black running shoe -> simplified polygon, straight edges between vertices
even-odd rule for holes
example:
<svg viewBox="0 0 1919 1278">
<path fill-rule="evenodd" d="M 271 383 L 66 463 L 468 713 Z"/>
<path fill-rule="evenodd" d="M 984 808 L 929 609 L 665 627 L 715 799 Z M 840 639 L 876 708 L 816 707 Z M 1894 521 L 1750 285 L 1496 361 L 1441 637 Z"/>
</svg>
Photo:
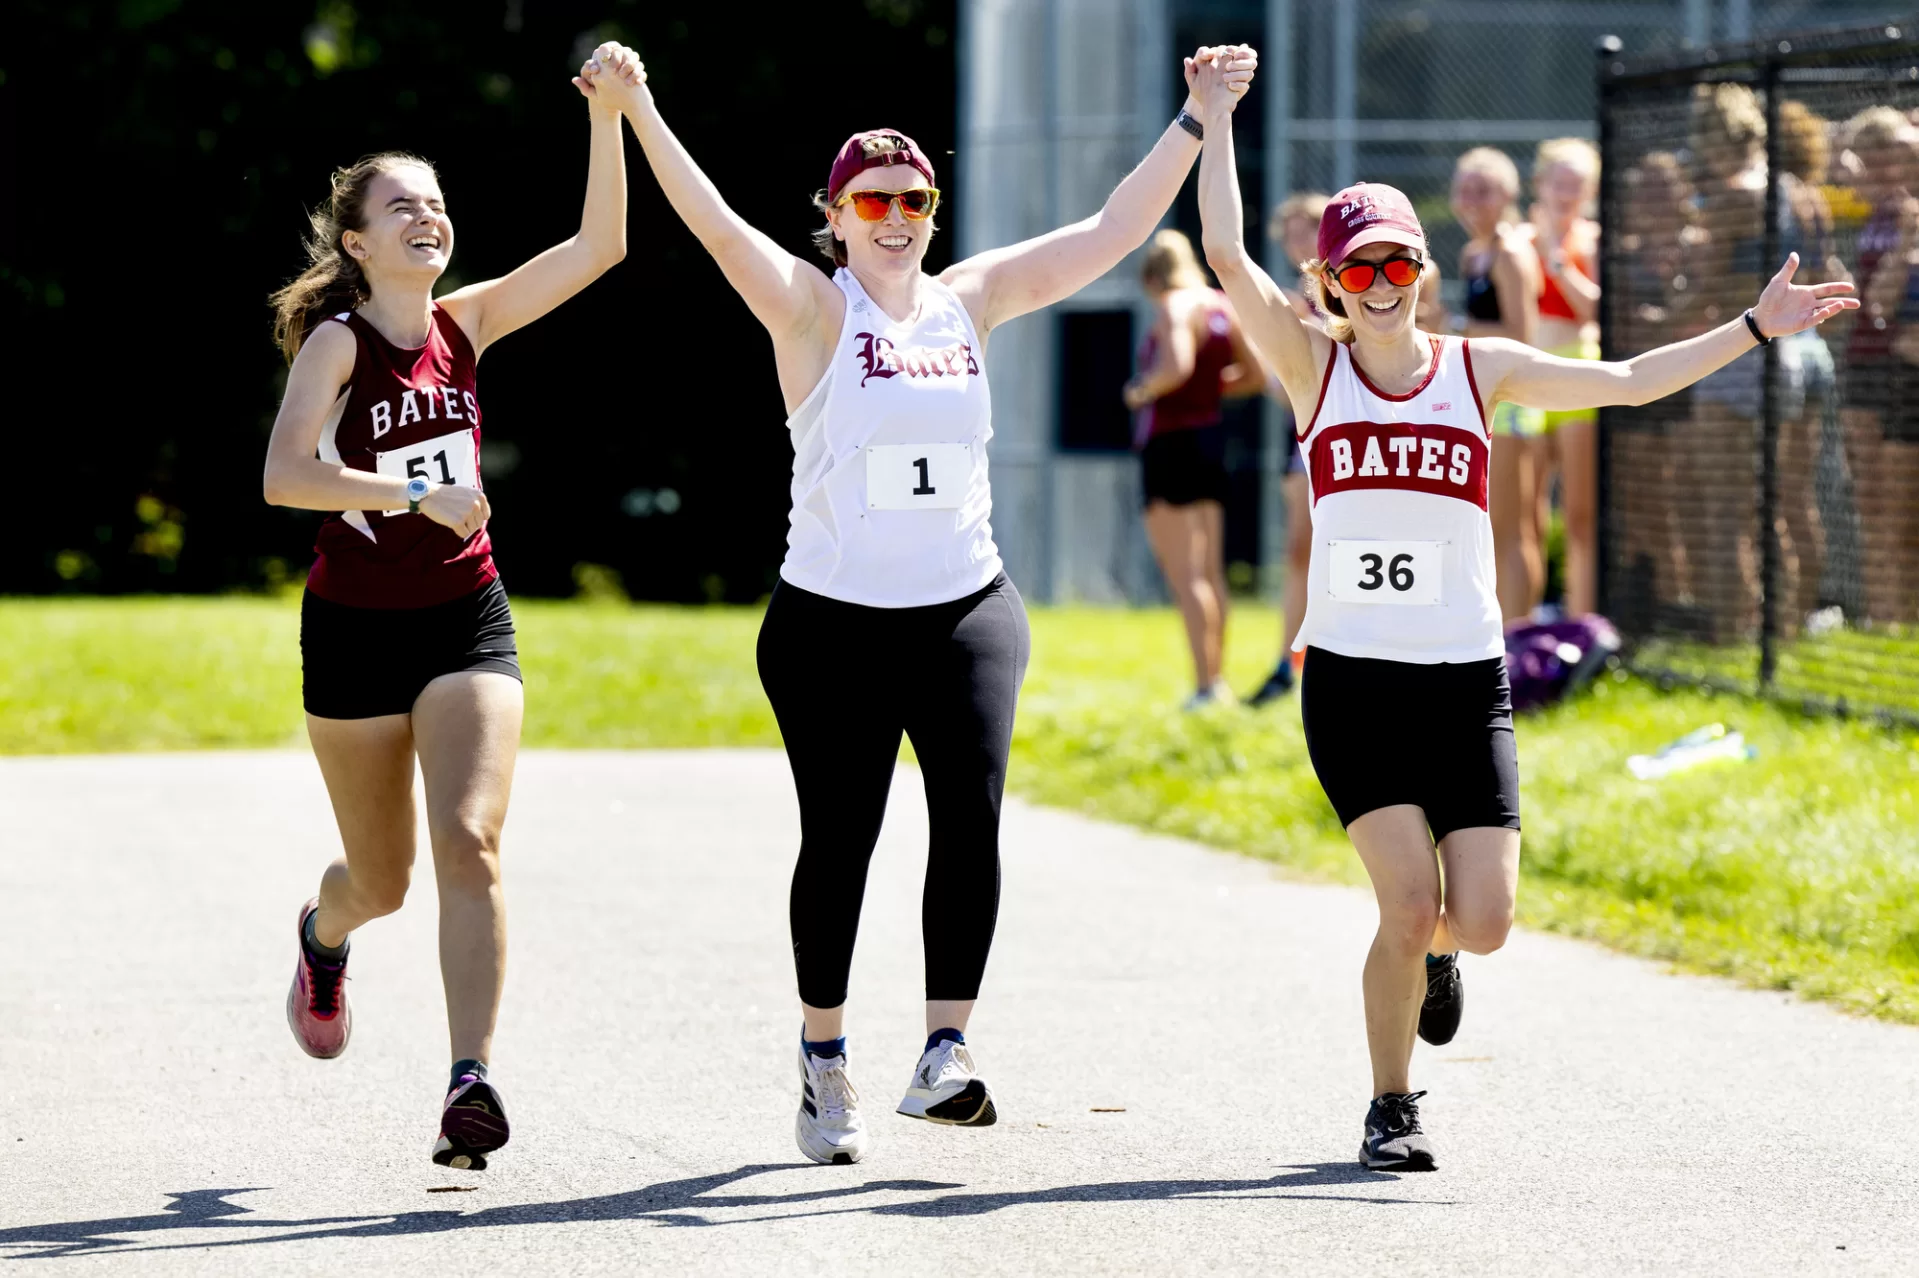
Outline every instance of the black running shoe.
<svg viewBox="0 0 1919 1278">
<path fill-rule="evenodd" d="M 1295 676 L 1289 654 L 1282 654 L 1280 662 L 1265 682 L 1246 704 L 1252 708 L 1257 708 L 1279 699 L 1293 691 L 1295 684 Z"/>
<path fill-rule="evenodd" d="M 442 1131 L 432 1153 L 432 1161 L 436 1164 L 460 1170 L 486 1170 L 488 1154 L 504 1146 L 509 1140 L 509 1126 L 499 1094 L 485 1078 L 473 1073 L 465 1073 L 458 1079 L 447 1097 L 443 1111 Z"/>
<path fill-rule="evenodd" d="M 1418 1024 L 1419 1037 L 1430 1044 L 1442 1045 L 1450 1042 L 1456 1034 L 1463 1014 L 1463 987 L 1455 954 L 1449 954 L 1427 962 L 1427 986 Z"/>
<path fill-rule="evenodd" d="M 1368 1169 L 1387 1171 L 1431 1171 L 1437 1168 L 1430 1140 L 1423 1134 L 1416 1102 L 1427 1093 L 1421 1091 L 1412 1093 L 1385 1093 L 1374 1099 L 1368 1112 L 1359 1160 Z"/>
</svg>

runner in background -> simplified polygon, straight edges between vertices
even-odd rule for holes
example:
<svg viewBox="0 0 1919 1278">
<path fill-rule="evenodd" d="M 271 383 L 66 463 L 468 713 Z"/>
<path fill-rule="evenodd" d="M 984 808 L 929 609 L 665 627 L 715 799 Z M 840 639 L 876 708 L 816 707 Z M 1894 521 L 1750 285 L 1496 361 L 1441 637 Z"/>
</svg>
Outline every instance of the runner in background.
<svg viewBox="0 0 1919 1278">
<path fill-rule="evenodd" d="M 1229 492 L 1222 396 L 1259 393 L 1265 379 L 1224 296 L 1212 287 L 1185 234 L 1170 228 L 1156 232 L 1144 256 L 1141 281 L 1152 302 L 1155 318 L 1140 351 L 1140 372 L 1123 390 L 1124 403 L 1137 414 L 1136 447 L 1140 450 L 1145 526 L 1157 560 L 1183 620 L 1194 666 L 1195 690 L 1183 707 L 1189 711 L 1236 700 L 1221 671 L 1229 599 L 1224 561 L 1224 514 Z"/>
<path fill-rule="evenodd" d="M 1599 226 L 1590 216 L 1599 190 L 1600 158 L 1597 149 L 1586 139 L 1567 137 L 1543 141 L 1537 149 L 1532 176 L 1535 198 L 1529 223 L 1540 273 L 1538 346 L 1566 358 L 1599 359 L 1600 351 L 1597 318 L 1600 291 L 1597 265 Z M 1591 409 L 1542 413 L 1543 433 L 1535 450 L 1535 501 L 1538 544 L 1548 543 L 1553 479 L 1558 477 L 1565 535 L 1564 612 L 1581 616 L 1597 608 L 1597 415 Z M 1532 603 L 1543 597 L 1545 580 L 1543 573 Z M 1751 296 L 1757 282 L 1740 290 L 1740 297 Z"/>
<path fill-rule="evenodd" d="M 1468 338 L 1503 337 L 1538 346 L 1541 276 L 1529 233 L 1523 229 L 1517 203 L 1520 192 L 1519 172 L 1510 157 L 1493 147 L 1479 147 L 1464 153 L 1456 163 L 1451 192 L 1452 213 L 1469 237 L 1459 256 L 1465 288 L 1464 313 L 1455 324 L 1456 330 Z M 1543 431 L 1543 412 L 1507 402 L 1499 404 L 1491 420 L 1492 446 L 1489 497 L 1502 618 L 1509 623 L 1527 618 L 1544 589 L 1545 571 L 1541 531 L 1537 519 L 1537 440 Z"/>
<path fill-rule="evenodd" d="M 1282 590 L 1282 646 L 1276 667 L 1247 704 L 1258 708 L 1293 691 L 1304 655 L 1293 651 L 1293 643 L 1306 613 L 1307 579 L 1311 545 L 1310 497 L 1307 473 L 1298 442 L 1292 408 L 1276 378 L 1268 374 L 1267 392 L 1279 407 L 1278 428 L 1285 431 L 1289 459 L 1281 485 L 1286 523 L 1285 571 Z M 1325 319 L 1314 298 L 1316 293 L 1298 272 L 1315 256 L 1319 222 L 1330 197 L 1314 191 L 1290 195 L 1274 209 L 1268 228 L 1269 240 L 1280 245 L 1288 269 L 1284 275 L 1283 294 L 1305 322 L 1319 324 Z"/>
</svg>

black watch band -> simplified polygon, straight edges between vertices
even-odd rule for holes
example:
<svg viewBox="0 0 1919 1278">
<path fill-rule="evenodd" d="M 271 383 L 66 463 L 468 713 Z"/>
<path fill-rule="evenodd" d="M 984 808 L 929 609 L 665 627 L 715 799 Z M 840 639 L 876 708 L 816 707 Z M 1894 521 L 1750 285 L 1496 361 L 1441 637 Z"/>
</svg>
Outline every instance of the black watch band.
<svg viewBox="0 0 1919 1278">
<path fill-rule="evenodd" d="M 1758 327 L 1752 308 L 1747 308 L 1743 314 L 1745 324 L 1758 343 L 1762 347 L 1770 345 L 1772 339 L 1764 335 Z"/>
<path fill-rule="evenodd" d="M 1176 116 L 1174 123 L 1198 140 L 1204 141 L 1204 128 L 1200 121 L 1182 108 Z"/>
</svg>

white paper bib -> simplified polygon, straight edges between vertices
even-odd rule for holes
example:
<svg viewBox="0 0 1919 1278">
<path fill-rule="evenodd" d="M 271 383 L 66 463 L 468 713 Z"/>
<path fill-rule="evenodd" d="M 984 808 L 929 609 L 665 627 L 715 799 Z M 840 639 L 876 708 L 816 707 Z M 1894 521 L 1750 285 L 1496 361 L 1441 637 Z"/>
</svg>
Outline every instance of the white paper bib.
<svg viewBox="0 0 1919 1278">
<path fill-rule="evenodd" d="M 1329 558 L 1328 594 L 1341 603 L 1416 606 L 1437 606 L 1443 602 L 1442 560 L 1445 542 L 1429 541 L 1339 540 L 1325 542 Z"/>
<path fill-rule="evenodd" d="M 466 428 L 416 443 L 407 447 L 375 454 L 377 473 L 406 479 L 424 478 L 435 484 L 450 484 L 479 489 L 476 447 L 472 430 Z M 388 515 L 408 513 L 404 511 L 387 511 Z"/>
</svg>

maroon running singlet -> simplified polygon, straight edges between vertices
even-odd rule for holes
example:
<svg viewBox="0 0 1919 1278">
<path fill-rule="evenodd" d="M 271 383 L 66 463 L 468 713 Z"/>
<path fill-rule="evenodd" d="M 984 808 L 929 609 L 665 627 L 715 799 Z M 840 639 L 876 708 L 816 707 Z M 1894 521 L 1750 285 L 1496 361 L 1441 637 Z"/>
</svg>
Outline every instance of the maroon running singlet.
<svg viewBox="0 0 1919 1278">
<path fill-rule="evenodd" d="M 355 469 L 479 488 L 480 412 L 476 395 L 476 356 L 466 336 L 444 308 L 435 303 L 425 346 L 413 349 L 398 348 L 356 312 L 333 316 L 355 334 L 358 349 L 347 393 L 325 423 L 319 447 L 320 458 Z M 498 579 L 485 526 L 466 539 L 424 515 L 402 511 L 349 511 L 327 516 L 319 530 L 307 588 L 324 600 L 353 607 L 391 609 L 430 607 L 470 594 Z"/>
</svg>

